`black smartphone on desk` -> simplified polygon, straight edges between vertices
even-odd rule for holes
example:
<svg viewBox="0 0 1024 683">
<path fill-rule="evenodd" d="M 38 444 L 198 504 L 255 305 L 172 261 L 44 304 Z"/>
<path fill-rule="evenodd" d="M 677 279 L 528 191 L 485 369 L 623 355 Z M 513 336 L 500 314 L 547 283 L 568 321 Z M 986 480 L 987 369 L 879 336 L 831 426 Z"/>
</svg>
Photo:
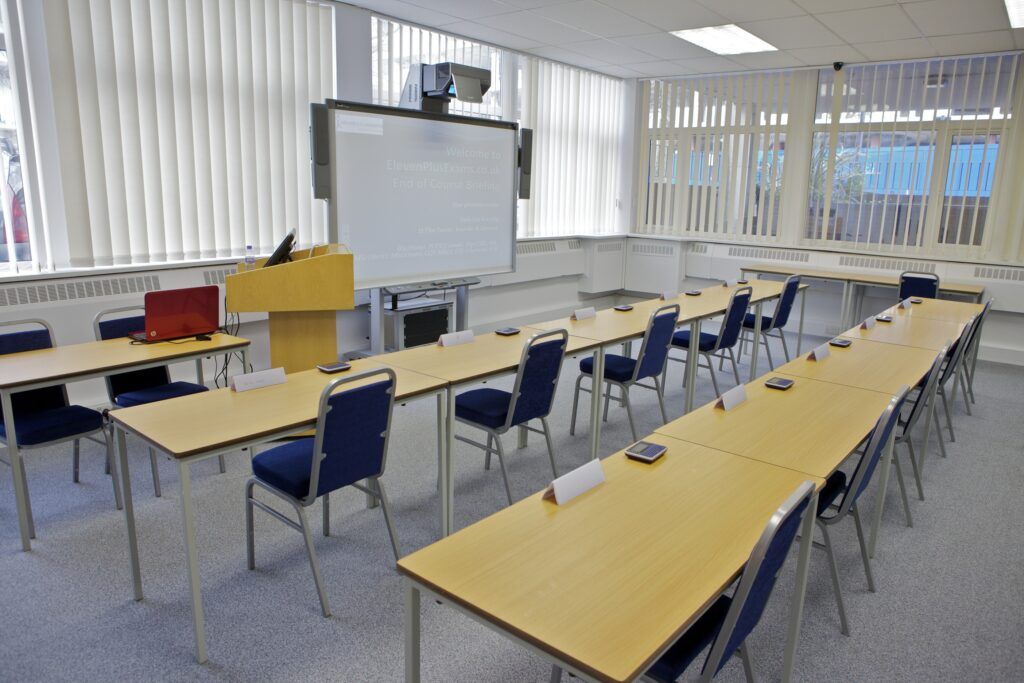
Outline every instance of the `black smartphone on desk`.
<svg viewBox="0 0 1024 683">
<path fill-rule="evenodd" d="M 771 377 L 765 383 L 766 387 L 779 390 L 787 390 L 793 386 L 795 380 L 781 377 Z"/>
<path fill-rule="evenodd" d="M 318 370 L 327 374 L 332 374 L 345 371 L 350 369 L 351 365 L 347 362 L 339 361 L 339 362 L 327 364 L 320 364 L 316 366 Z"/>
<path fill-rule="evenodd" d="M 626 448 L 625 453 L 628 458 L 642 462 L 648 463 L 652 463 L 660 458 L 666 451 L 666 447 L 659 444 L 643 441 L 639 441 Z"/>
<path fill-rule="evenodd" d="M 510 327 L 506 327 L 495 330 L 495 333 L 501 336 L 512 336 L 520 333 L 520 330 L 517 328 Z"/>
<path fill-rule="evenodd" d="M 618 305 L 614 307 L 614 310 L 622 312 L 627 312 L 633 310 L 633 305 L 624 304 L 622 305 Z"/>
<path fill-rule="evenodd" d="M 850 339 L 842 338 L 835 338 L 829 341 L 829 343 L 832 346 L 841 348 L 845 348 L 851 346 L 852 342 Z"/>
</svg>

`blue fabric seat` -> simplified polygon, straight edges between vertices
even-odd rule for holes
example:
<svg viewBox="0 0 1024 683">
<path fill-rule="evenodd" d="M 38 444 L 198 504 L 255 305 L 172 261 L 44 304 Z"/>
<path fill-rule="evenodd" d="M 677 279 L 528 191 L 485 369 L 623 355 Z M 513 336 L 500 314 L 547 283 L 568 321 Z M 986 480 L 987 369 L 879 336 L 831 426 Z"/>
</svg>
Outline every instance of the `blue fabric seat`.
<svg viewBox="0 0 1024 683">
<path fill-rule="evenodd" d="M 496 429 L 501 427 L 506 423 L 508 411 L 512 396 L 509 392 L 491 388 L 481 388 L 465 392 L 457 396 L 455 403 L 455 413 L 457 418 Z"/>
<path fill-rule="evenodd" d="M 314 438 L 310 437 L 289 442 L 260 453 L 252 459 L 253 474 L 267 484 L 296 498 L 304 498 L 309 492 L 314 442 Z M 350 467 L 352 476 L 344 478 L 350 479 L 349 484 L 377 473 L 370 468 L 360 467 L 356 463 Z M 318 491 L 316 495 L 322 495 L 323 491 Z"/>
<path fill-rule="evenodd" d="M 619 382 L 625 382 L 631 379 L 633 375 L 636 363 L 635 359 L 629 357 L 613 354 L 605 354 L 604 378 Z M 580 361 L 580 371 L 587 375 L 593 375 L 594 357 L 589 357 Z"/>
<path fill-rule="evenodd" d="M 146 404 L 208 391 L 208 387 L 193 383 L 181 381 L 177 381 L 122 393 L 114 397 L 114 403 L 120 407 L 128 407 Z"/>
<path fill-rule="evenodd" d="M 748 313 L 744 316 L 743 327 L 753 330 L 756 325 L 756 315 L 752 313 Z M 767 331 L 771 329 L 773 318 L 772 316 L 762 315 L 761 318 L 761 327 L 762 331 Z"/>
<path fill-rule="evenodd" d="M 19 445 L 30 446 L 98 431 L 102 428 L 103 418 L 100 412 L 79 405 L 68 405 L 25 414 L 15 411 L 15 427 Z M 0 437 L 6 439 L 6 428 L 0 423 Z"/>
<path fill-rule="evenodd" d="M 699 338 L 698 350 L 704 352 L 712 351 L 718 341 L 718 335 L 713 333 L 701 332 Z M 682 330 L 677 332 L 673 335 L 672 342 L 674 346 L 685 348 L 689 348 L 690 344 L 690 330 Z"/>
<path fill-rule="evenodd" d="M 731 597 L 723 595 L 718 598 L 705 612 L 647 671 L 646 676 L 662 683 L 674 683 L 697 657 L 703 651 L 715 640 L 721 628 L 732 602 Z"/>
</svg>

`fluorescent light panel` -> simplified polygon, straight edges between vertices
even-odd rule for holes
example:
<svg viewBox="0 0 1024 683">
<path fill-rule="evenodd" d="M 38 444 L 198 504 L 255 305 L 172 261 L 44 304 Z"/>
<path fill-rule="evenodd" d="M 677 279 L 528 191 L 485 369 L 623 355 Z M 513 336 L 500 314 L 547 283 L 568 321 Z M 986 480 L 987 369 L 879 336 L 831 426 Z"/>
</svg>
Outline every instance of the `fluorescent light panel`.
<svg viewBox="0 0 1024 683">
<path fill-rule="evenodd" d="M 1004 0 L 1010 24 L 1012 28 L 1024 28 L 1024 0 Z"/>
<path fill-rule="evenodd" d="M 760 52 L 777 51 L 777 48 L 745 30 L 733 24 L 675 31 L 669 32 L 674 36 L 720 55 L 729 55 Z M 1008 4 L 1012 2 L 1020 4 L 1024 9 L 1024 0 L 1006 0 Z"/>
</svg>

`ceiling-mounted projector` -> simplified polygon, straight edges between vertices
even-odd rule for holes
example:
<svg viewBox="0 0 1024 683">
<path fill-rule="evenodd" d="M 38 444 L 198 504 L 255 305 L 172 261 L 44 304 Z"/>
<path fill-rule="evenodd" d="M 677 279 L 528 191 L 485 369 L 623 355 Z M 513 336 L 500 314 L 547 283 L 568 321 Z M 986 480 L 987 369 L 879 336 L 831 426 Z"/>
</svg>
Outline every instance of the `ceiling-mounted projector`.
<svg viewBox="0 0 1024 683">
<path fill-rule="evenodd" d="M 450 62 L 443 62 L 436 64 L 412 64 L 403 89 L 399 107 L 443 114 L 448 113 L 449 103 L 452 99 L 478 104 L 491 86 L 491 74 L 489 70 Z"/>
</svg>

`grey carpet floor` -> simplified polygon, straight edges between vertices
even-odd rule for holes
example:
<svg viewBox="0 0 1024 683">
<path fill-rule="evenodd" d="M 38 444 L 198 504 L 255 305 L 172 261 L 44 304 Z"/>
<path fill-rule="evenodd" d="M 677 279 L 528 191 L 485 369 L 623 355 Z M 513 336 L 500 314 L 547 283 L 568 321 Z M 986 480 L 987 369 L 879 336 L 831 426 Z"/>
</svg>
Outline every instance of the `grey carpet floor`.
<svg viewBox="0 0 1024 683">
<path fill-rule="evenodd" d="M 354 491 L 333 496 L 331 538 L 315 537 L 335 616 L 322 619 L 300 535 L 257 511 L 257 571 L 245 569 L 243 487 L 250 470 L 246 453 L 228 456 L 228 473 L 219 475 L 214 459 L 192 465 L 210 663 L 202 667 L 194 662 L 176 466 L 162 461 L 164 498 L 153 497 L 146 452 L 135 442 L 130 454 L 146 600 L 138 604 L 131 599 L 123 518 L 114 508 L 99 446 L 83 446 L 82 483 L 71 484 L 70 446 L 30 452 L 27 467 L 38 534 L 32 553 L 20 553 L 10 469 L 0 467 L 0 680 L 294 680 L 399 681 L 403 670 L 403 597 L 380 510 L 365 509 L 363 495 Z M 875 565 L 878 593 L 867 592 L 852 525 L 842 524 L 835 535 L 852 635 L 841 636 L 824 553 L 814 550 L 796 673 L 799 680 L 922 681 L 1021 680 L 1024 675 L 1024 507 L 1020 503 L 1024 469 L 1023 368 L 981 363 L 973 417 L 956 408 L 957 442 L 949 445 L 949 459 L 930 458 L 925 470 L 926 502 L 912 500 L 915 528 L 905 527 L 895 487 L 891 487 Z M 428 681 L 545 681 L 550 670 L 541 660 L 451 609 L 426 601 L 423 610 L 423 678 Z M 431 398 L 396 407 L 386 480 L 404 553 L 431 543 L 437 534 L 438 503 L 435 493 L 434 402 Z M 482 453 L 458 443 L 456 455 L 456 521 L 461 527 L 503 508 L 504 497 L 499 470 L 484 471 Z M 779 679 L 795 565 L 793 552 L 762 621 L 748 642 L 759 678 Z M 561 471 L 585 462 L 588 452 L 585 397 L 581 428 L 576 437 L 567 435 L 576 362 L 567 360 L 551 422 Z M 517 451 L 511 434 L 506 442 L 513 493 L 519 498 L 545 486 L 550 474 L 542 439 L 533 435 L 527 449 Z M 631 442 L 624 412 L 615 408 L 603 432 L 603 453 Z M 639 432 L 650 433 L 660 422 L 653 392 L 635 391 Z M 670 366 L 669 417 L 682 412 L 681 364 Z M 742 667 L 734 660 L 720 674 L 721 681 L 742 680 Z M 701 371 L 699 402 L 713 398 L 705 372 Z"/>
</svg>

